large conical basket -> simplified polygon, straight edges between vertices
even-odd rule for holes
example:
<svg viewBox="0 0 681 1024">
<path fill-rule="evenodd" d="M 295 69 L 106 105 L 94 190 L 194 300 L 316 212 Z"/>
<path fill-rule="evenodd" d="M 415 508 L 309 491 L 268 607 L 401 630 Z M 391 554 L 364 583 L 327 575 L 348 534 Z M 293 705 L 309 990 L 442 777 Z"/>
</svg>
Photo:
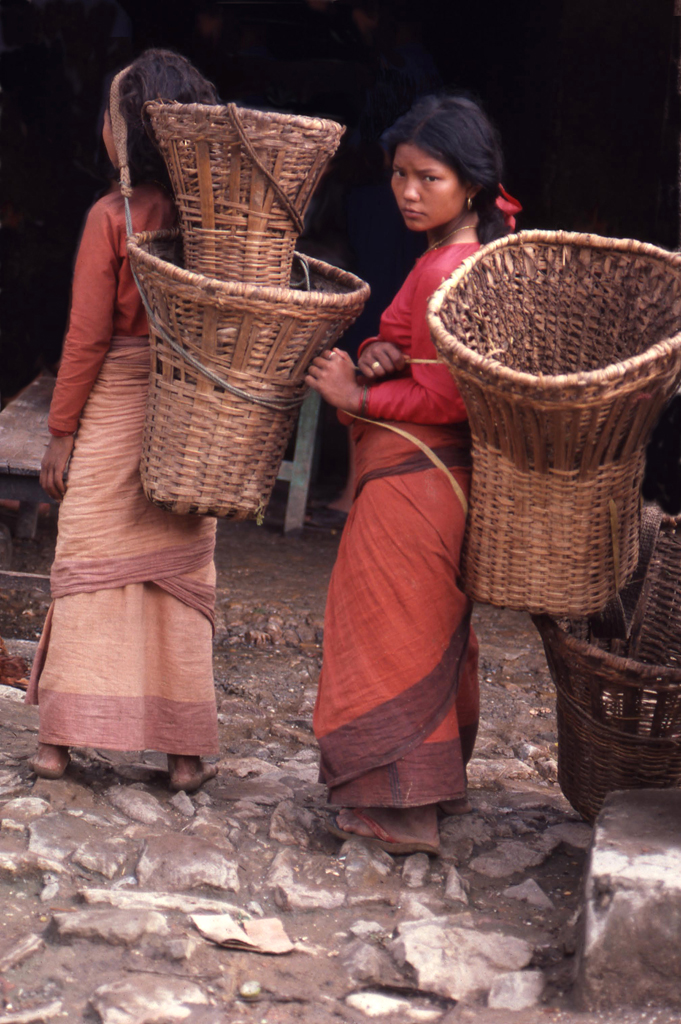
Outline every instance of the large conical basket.
<svg viewBox="0 0 681 1024">
<path fill-rule="evenodd" d="M 227 106 L 150 102 L 143 108 L 168 167 L 183 235 L 185 266 L 190 270 L 224 280 L 288 287 L 296 238 L 302 231 L 304 214 L 319 177 L 338 146 L 345 128 L 332 120 Z"/>
<path fill-rule="evenodd" d="M 362 311 L 370 288 L 357 277 L 313 259 L 304 267 L 312 290 L 285 289 L 221 282 L 192 273 L 173 264 L 170 249 L 180 240 L 178 231 L 137 234 L 128 239 L 128 253 L 150 316 L 151 372 L 141 467 L 143 487 L 151 502 L 174 513 L 212 515 L 236 519 L 257 518 L 266 507 L 305 393 L 304 376 L 311 360 L 331 345 Z"/>
<path fill-rule="evenodd" d="M 469 519 L 462 564 L 465 589 L 473 599 L 486 603 L 559 616 L 589 615 L 602 609 L 635 568 L 638 552 L 640 493 L 646 445 L 659 414 L 679 383 L 681 364 L 681 256 L 644 243 L 563 232 L 534 231 L 505 237 L 476 252 L 439 288 L 430 301 L 428 319 L 438 352 L 453 372 L 468 411 L 473 438 L 473 467 Z"/>
</svg>

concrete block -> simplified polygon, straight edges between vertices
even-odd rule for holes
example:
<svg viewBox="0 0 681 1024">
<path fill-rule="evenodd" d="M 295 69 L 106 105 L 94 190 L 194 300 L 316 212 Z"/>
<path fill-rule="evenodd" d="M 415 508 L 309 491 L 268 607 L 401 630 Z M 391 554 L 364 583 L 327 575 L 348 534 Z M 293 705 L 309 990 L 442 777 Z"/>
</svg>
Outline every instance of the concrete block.
<svg viewBox="0 0 681 1024">
<path fill-rule="evenodd" d="M 655 1005 L 681 1008 L 681 790 L 636 790 L 609 794 L 598 817 L 586 870 L 583 915 L 583 928 L 579 953 L 577 995 L 583 1006 L 592 1010 L 610 1007 Z"/>
</svg>

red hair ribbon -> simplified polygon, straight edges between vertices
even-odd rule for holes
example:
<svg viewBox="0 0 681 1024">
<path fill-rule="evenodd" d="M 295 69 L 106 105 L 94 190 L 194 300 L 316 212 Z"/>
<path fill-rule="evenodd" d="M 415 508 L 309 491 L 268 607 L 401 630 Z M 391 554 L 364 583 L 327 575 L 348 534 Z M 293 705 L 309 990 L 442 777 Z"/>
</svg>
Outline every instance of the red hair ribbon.
<svg viewBox="0 0 681 1024">
<path fill-rule="evenodd" d="M 496 200 L 497 207 L 502 211 L 506 225 L 513 232 L 516 226 L 516 219 L 515 215 L 522 211 L 522 205 L 504 189 L 500 183 L 499 188 L 499 195 Z"/>
</svg>

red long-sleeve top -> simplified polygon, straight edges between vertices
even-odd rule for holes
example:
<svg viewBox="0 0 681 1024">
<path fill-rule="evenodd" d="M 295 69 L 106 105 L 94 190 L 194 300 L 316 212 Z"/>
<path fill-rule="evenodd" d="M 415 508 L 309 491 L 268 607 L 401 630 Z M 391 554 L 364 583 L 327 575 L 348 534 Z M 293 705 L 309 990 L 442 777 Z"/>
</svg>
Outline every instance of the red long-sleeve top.
<svg viewBox="0 0 681 1024">
<path fill-rule="evenodd" d="M 140 336 L 148 334 L 147 318 L 132 273 L 127 255 L 124 202 L 119 190 L 107 194 L 95 203 L 88 213 L 75 264 L 69 324 L 48 421 L 52 435 L 63 436 L 75 432 L 83 409 L 114 336 Z M 175 207 L 170 197 L 158 185 L 137 185 L 130 201 L 134 232 L 158 230 L 173 227 L 176 217 Z"/>
<path fill-rule="evenodd" d="M 477 242 L 452 244 L 426 252 L 417 262 L 392 302 L 381 317 L 378 336 L 367 339 L 359 350 L 376 341 L 392 342 L 411 358 L 436 359 L 438 355 L 431 338 L 426 317 L 427 302 L 433 293 L 463 260 L 477 251 L 481 246 Z M 464 421 L 468 417 L 453 376 L 445 365 L 409 364 L 400 374 L 370 386 L 365 407 L 369 418 L 425 424 L 444 424 Z"/>
</svg>

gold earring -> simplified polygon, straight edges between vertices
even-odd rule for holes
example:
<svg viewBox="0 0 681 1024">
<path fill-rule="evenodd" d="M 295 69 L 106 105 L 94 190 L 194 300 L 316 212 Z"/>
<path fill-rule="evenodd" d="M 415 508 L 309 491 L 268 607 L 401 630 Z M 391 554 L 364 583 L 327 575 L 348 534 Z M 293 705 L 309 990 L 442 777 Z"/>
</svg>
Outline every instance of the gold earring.
<svg viewBox="0 0 681 1024">
<path fill-rule="evenodd" d="M 467 211 L 469 212 L 473 209 L 473 204 L 471 196 L 467 197 L 466 205 Z"/>
</svg>

